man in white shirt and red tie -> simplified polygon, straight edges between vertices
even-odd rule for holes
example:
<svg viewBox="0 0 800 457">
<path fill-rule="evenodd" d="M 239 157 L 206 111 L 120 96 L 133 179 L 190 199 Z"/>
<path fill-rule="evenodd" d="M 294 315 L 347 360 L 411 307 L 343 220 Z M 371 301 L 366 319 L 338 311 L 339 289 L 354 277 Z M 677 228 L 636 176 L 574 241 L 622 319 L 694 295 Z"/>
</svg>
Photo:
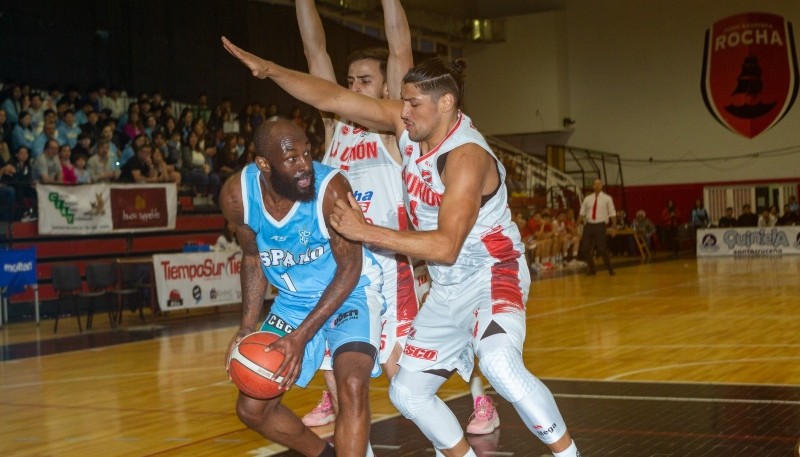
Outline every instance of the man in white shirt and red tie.
<svg viewBox="0 0 800 457">
<path fill-rule="evenodd" d="M 602 191 L 604 184 L 600 178 L 593 181 L 594 192 L 586 197 L 583 201 L 579 215 L 578 224 L 585 223 L 580 245 L 580 252 L 583 259 L 588 265 L 587 275 L 591 276 L 596 274 L 593 251 L 596 247 L 598 253 L 602 256 L 604 264 L 611 276 L 615 274 L 610 262 L 610 256 L 606 246 L 606 231 L 609 221 L 611 222 L 610 235 L 616 237 L 616 213 L 613 200 L 609 195 Z"/>
</svg>

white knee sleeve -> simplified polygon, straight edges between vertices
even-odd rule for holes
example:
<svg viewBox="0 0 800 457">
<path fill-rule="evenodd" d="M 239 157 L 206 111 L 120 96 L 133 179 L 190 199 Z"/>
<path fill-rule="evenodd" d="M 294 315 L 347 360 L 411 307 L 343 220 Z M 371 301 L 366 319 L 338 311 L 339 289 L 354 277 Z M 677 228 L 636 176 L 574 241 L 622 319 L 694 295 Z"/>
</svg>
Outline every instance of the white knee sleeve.
<svg viewBox="0 0 800 457">
<path fill-rule="evenodd" d="M 540 382 L 526 369 L 522 362 L 521 355 L 515 347 L 505 346 L 493 350 L 480 357 L 479 364 L 481 371 L 498 394 L 513 404 L 520 400 L 528 393 L 534 390 Z"/>
<path fill-rule="evenodd" d="M 390 400 L 403 416 L 413 421 L 424 435 L 428 438 L 436 449 L 449 449 L 456 445 L 463 437 L 463 431 L 458 420 L 444 402 L 435 395 L 441 385 L 446 379 L 436 375 L 422 372 L 411 372 L 401 368 L 397 375 L 391 380 L 389 391 Z"/>
<path fill-rule="evenodd" d="M 522 362 L 521 355 L 517 349 L 513 347 L 508 346 L 495 349 L 483 355 L 480 360 L 480 369 L 495 390 L 499 394 L 513 405 L 529 429 L 542 441 L 547 444 L 554 443 L 566 433 L 567 428 L 549 389 L 528 371 Z"/>
</svg>

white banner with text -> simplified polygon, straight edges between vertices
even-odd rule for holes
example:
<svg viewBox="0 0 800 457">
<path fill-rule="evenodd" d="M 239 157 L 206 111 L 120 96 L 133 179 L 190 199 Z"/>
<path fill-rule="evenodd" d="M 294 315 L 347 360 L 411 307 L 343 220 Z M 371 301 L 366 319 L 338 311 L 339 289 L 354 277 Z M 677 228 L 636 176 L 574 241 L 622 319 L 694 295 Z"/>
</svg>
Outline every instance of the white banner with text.
<svg viewBox="0 0 800 457">
<path fill-rule="evenodd" d="M 153 265 L 156 289 L 159 307 L 162 311 L 241 303 L 240 271 L 242 255 L 241 251 L 178 253 L 153 255 Z"/>
<path fill-rule="evenodd" d="M 83 235 L 116 232 L 150 231 L 157 230 L 174 229 L 177 215 L 177 189 L 174 183 L 166 184 L 117 184 L 99 183 L 73 186 L 63 185 L 44 185 L 40 184 L 36 185 L 38 204 L 38 229 L 40 234 L 71 235 Z"/>
<path fill-rule="evenodd" d="M 800 226 L 783 226 L 766 228 L 748 227 L 701 229 L 697 230 L 697 257 L 725 256 L 744 257 L 768 257 L 786 255 L 800 255 Z"/>
</svg>

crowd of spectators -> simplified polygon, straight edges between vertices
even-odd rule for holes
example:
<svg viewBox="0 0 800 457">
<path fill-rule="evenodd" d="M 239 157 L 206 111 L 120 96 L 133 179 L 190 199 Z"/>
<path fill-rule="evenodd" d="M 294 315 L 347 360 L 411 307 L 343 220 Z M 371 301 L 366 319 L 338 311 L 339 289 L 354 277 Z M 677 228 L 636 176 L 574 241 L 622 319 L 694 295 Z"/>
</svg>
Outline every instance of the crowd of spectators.
<svg viewBox="0 0 800 457">
<path fill-rule="evenodd" d="M 194 104 L 170 102 L 159 92 L 131 97 L 121 89 L 98 84 L 82 94 L 74 85 L 63 90 L 55 84 L 46 90 L 35 90 L 26 84 L 0 84 L 0 208 L 4 208 L 0 220 L 35 220 L 37 216 L 35 183 L 77 185 L 100 182 L 144 183 L 171 182 L 179 186 L 182 195 L 201 196 L 210 206 L 215 206 L 218 192 L 225 179 L 254 158 L 253 131 L 260 123 L 279 117 L 276 104 L 249 103 L 236 112 L 228 98 L 212 107 L 203 93 Z M 304 116 L 299 107 L 293 107 L 286 115 L 308 131 L 315 154 L 321 155 L 322 133 L 318 115 Z"/>
</svg>

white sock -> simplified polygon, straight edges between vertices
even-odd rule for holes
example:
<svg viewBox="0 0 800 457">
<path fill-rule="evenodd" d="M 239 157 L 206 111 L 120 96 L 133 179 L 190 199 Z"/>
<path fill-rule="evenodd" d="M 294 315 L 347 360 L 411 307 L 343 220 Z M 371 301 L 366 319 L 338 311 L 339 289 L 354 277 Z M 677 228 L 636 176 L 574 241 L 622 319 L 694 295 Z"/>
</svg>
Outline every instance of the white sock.
<svg viewBox="0 0 800 457">
<path fill-rule="evenodd" d="M 465 455 L 464 453 L 464 457 L 477 457 L 477 456 L 471 447 Z M 436 457 L 444 457 L 444 454 L 439 451 L 439 450 L 434 448 L 435 454 Z"/>
<path fill-rule="evenodd" d="M 485 395 L 484 388 L 482 380 L 480 376 L 475 376 L 470 381 L 470 389 L 473 400 L 473 404 L 478 396 L 482 396 Z"/>
<path fill-rule="evenodd" d="M 566 450 L 559 452 L 553 452 L 554 457 L 580 457 L 580 454 L 577 449 L 576 445 L 573 440 L 570 445 Z"/>
<path fill-rule="evenodd" d="M 364 457 L 374 457 L 374 454 L 370 442 L 368 442 L 367 445 L 366 456 Z"/>
</svg>

